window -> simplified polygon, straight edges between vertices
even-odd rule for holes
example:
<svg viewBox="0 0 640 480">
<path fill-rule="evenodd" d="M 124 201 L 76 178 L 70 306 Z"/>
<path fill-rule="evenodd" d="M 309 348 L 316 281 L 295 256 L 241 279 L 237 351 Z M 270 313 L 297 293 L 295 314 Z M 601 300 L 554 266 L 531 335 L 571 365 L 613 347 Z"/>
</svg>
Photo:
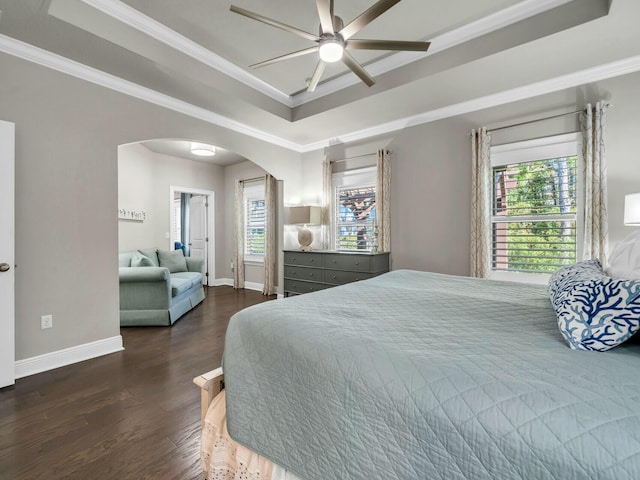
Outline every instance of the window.
<svg viewBox="0 0 640 480">
<path fill-rule="evenodd" d="M 266 215 L 265 202 L 265 189 L 263 184 L 257 185 L 245 186 L 244 191 L 244 206 L 245 210 L 244 214 L 245 224 L 245 260 L 250 261 L 263 261 L 265 250 Z"/>
<path fill-rule="evenodd" d="M 376 210 L 376 168 L 367 168 L 338 173 L 333 175 L 334 193 L 335 191 L 333 216 L 334 236 L 334 246 L 335 250 L 352 251 L 370 251 L 373 244 Z"/>
<path fill-rule="evenodd" d="M 505 277 L 504 273 L 529 274 L 550 274 L 565 265 L 575 263 L 578 253 L 581 214 L 577 177 L 579 168 L 579 139 L 577 134 L 572 134 L 494 147 L 491 152 L 492 164 L 492 263 L 493 277 Z"/>
</svg>

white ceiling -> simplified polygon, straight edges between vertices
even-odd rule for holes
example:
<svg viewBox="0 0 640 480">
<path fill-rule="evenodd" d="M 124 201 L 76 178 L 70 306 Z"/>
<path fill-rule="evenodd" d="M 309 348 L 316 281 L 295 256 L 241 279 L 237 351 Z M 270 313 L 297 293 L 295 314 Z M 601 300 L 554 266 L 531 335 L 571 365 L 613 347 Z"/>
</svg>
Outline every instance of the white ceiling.
<svg viewBox="0 0 640 480">
<path fill-rule="evenodd" d="M 191 153 L 191 141 L 176 139 L 159 139 L 155 140 L 149 140 L 139 143 L 153 152 L 180 158 L 207 163 L 224 167 L 247 161 L 245 157 L 219 147 L 215 148 L 216 154 L 213 156 L 207 157 L 195 155 Z"/>
<path fill-rule="evenodd" d="M 317 62 L 313 54 L 254 70 L 247 65 L 309 46 L 312 42 L 229 11 L 231 1 L 179 0 L 0 0 L 0 50 L 217 124 L 301 152 L 340 142 L 356 140 L 401 128 L 588 83 L 600 79 L 640 70 L 640 31 L 635 24 L 640 15 L 640 2 L 633 0 L 452 0 L 445 3 L 432 0 L 403 0 L 363 29 L 356 37 L 401 40 L 424 40 L 433 42 L 428 54 L 357 51 L 353 54 L 377 81 L 370 89 L 341 65 L 327 71 L 315 93 L 302 92 Z M 233 0 L 233 4 L 313 33 L 319 28 L 314 0 Z M 374 4 L 376 0 L 335 0 L 335 10 L 347 23 Z"/>
</svg>

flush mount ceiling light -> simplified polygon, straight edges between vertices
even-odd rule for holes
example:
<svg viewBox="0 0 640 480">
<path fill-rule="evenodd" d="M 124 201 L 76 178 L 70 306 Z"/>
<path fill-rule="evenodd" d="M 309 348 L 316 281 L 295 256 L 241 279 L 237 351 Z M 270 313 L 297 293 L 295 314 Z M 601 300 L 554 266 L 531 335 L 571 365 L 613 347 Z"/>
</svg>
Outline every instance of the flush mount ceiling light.
<svg viewBox="0 0 640 480">
<path fill-rule="evenodd" d="M 320 57 L 307 89 L 310 92 L 314 91 L 323 73 L 327 63 L 336 62 L 340 60 L 369 87 L 373 85 L 375 81 L 347 50 L 351 49 L 407 51 L 427 51 L 431 42 L 354 39 L 350 38 L 401 0 L 380 0 L 345 26 L 342 19 L 334 14 L 334 0 L 315 0 L 320 21 L 319 35 L 315 35 L 308 32 L 236 6 L 232 5 L 229 9 L 233 12 L 294 34 L 317 43 L 315 46 L 276 57 L 250 66 L 252 68 L 257 68 L 311 53 L 318 52 Z"/>
<path fill-rule="evenodd" d="M 207 157 L 216 155 L 215 147 L 211 145 L 205 144 L 195 143 L 191 143 L 191 153 L 198 156 L 202 156 Z"/>
</svg>

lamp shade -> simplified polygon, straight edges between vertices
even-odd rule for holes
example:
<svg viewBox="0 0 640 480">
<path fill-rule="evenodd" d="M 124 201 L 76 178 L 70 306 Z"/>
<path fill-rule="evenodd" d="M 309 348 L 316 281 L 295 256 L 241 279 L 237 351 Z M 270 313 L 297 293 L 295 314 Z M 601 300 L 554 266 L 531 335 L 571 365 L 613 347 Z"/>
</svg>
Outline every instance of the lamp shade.
<svg viewBox="0 0 640 480">
<path fill-rule="evenodd" d="M 299 224 L 302 225 L 317 225 L 321 223 L 321 207 L 313 206 L 297 206 L 293 207 L 289 207 L 288 224 L 293 225 Z"/>
<path fill-rule="evenodd" d="M 630 226 L 640 226 L 640 193 L 633 194 L 625 195 L 624 221 L 624 224 Z"/>
</svg>

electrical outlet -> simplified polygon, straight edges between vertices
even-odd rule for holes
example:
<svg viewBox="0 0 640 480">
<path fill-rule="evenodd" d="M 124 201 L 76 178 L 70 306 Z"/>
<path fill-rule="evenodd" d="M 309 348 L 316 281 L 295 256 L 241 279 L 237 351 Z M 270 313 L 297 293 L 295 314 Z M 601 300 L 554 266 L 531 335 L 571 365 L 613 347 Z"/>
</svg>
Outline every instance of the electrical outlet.
<svg viewBox="0 0 640 480">
<path fill-rule="evenodd" d="M 47 329 L 52 328 L 53 324 L 53 320 L 52 315 L 45 315 L 41 316 L 41 329 Z"/>
</svg>

